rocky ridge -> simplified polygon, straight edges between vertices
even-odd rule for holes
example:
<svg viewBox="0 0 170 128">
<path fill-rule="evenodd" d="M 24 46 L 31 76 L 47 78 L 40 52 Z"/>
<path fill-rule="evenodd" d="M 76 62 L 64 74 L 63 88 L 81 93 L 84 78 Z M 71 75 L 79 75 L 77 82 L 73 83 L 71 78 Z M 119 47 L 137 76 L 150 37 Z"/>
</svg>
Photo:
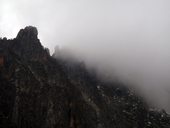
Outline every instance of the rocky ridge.
<svg viewBox="0 0 170 128">
<path fill-rule="evenodd" d="M 164 111 L 155 111 L 150 109 L 147 104 L 119 81 L 111 82 L 101 81 L 94 72 L 89 72 L 84 64 L 79 62 L 72 62 L 55 57 L 55 54 L 50 56 L 48 49 L 44 48 L 37 37 L 38 33 L 37 28 L 29 26 L 24 29 L 21 29 L 16 38 L 9 40 L 5 38 L 0 39 L 0 114 L 0 127 L 5 128 L 84 128 L 170 128 L 170 116 Z"/>
</svg>

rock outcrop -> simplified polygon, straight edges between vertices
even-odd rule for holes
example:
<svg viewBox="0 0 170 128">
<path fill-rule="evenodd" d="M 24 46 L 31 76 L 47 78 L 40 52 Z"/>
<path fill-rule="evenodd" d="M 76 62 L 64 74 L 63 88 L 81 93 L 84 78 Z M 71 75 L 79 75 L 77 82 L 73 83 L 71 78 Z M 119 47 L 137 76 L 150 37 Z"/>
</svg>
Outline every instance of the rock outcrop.
<svg viewBox="0 0 170 128">
<path fill-rule="evenodd" d="M 37 37 L 38 33 L 36 28 L 31 26 L 21 29 L 16 38 L 11 40 L 3 39 L 0 40 L 0 127 L 5 128 L 113 128 L 170 128 L 170 117 L 165 111 L 151 111 L 147 104 L 139 97 L 135 95 L 132 91 L 125 87 L 122 83 L 117 81 L 113 82 L 105 82 L 99 79 L 95 74 L 95 72 L 89 72 L 83 63 L 75 62 L 69 62 L 60 58 L 55 58 L 50 56 L 47 49 L 44 48 Z"/>
</svg>

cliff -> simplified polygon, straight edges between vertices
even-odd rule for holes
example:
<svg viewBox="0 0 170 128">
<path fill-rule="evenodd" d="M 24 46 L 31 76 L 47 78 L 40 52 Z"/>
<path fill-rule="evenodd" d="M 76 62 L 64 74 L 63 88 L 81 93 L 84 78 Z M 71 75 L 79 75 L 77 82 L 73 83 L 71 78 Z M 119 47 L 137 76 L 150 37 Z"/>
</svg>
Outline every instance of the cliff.
<svg viewBox="0 0 170 128">
<path fill-rule="evenodd" d="M 0 127 L 5 128 L 113 128 L 170 128 L 170 116 L 164 111 L 157 111 L 151 110 L 145 102 L 141 98 L 137 96 L 122 83 L 118 81 L 112 82 L 101 81 L 96 75 L 95 72 L 89 72 L 84 64 L 79 62 L 72 62 L 59 58 L 55 58 L 55 56 L 50 56 L 48 50 L 43 47 L 37 37 L 38 33 L 35 27 L 28 26 L 24 29 L 21 29 L 16 38 L 11 40 L 5 38 L 0 40 Z"/>
</svg>

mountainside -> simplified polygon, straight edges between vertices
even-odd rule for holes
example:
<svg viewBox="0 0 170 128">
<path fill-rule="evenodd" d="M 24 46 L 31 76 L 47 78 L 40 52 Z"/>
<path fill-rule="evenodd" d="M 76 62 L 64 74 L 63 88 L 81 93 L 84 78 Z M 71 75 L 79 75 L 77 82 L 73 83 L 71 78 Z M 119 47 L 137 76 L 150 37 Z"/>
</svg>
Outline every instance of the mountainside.
<svg viewBox="0 0 170 128">
<path fill-rule="evenodd" d="M 38 33 L 35 27 L 28 26 L 24 29 L 21 29 L 16 38 L 8 41 L 6 38 L 0 39 L 0 127 L 3 128 L 170 128 L 170 116 L 164 111 L 157 111 L 151 110 L 145 102 L 143 102 L 141 98 L 136 95 L 119 81 L 111 82 L 106 82 L 99 79 L 93 71 L 89 72 L 84 64 L 79 62 L 71 62 L 60 58 L 56 58 L 55 54 L 50 57 L 48 49 L 44 48 L 37 37 Z"/>
</svg>

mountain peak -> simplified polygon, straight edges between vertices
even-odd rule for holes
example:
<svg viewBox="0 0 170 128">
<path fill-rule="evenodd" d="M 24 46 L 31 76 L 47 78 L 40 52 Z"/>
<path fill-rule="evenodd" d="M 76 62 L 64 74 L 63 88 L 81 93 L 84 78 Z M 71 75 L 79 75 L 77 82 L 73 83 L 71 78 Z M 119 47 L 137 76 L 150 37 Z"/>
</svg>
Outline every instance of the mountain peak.
<svg viewBox="0 0 170 128">
<path fill-rule="evenodd" d="M 164 111 L 156 111 L 155 109 L 151 109 L 146 103 L 131 90 L 127 88 L 126 83 L 117 81 L 109 82 L 101 80 L 97 75 L 97 73 L 85 66 L 84 63 L 76 61 L 67 49 L 61 51 L 58 46 L 56 49 L 56 53 L 60 55 L 51 57 L 41 44 L 41 43 L 37 37 L 38 33 L 36 27 L 29 26 L 20 30 L 16 39 L 9 40 L 5 39 L 0 41 L 0 127 L 7 128 L 39 128 L 46 127 L 50 128 L 55 126 L 59 128 L 109 128 L 113 127 L 120 128 L 170 128 L 170 116 Z"/>
<path fill-rule="evenodd" d="M 27 60 L 42 60 L 42 58 L 46 58 L 48 56 L 47 52 L 41 44 L 40 40 L 38 38 L 38 31 L 36 27 L 32 26 L 27 26 L 23 29 L 19 29 L 21 30 L 19 31 L 17 36 L 15 40 L 15 43 L 12 44 L 14 44 L 12 48 L 15 53 L 21 57 L 21 56 Z"/>
<path fill-rule="evenodd" d="M 32 26 L 26 26 L 25 28 L 20 30 L 16 38 L 18 39 L 25 38 L 25 37 L 28 38 L 37 39 L 38 33 L 38 31 L 36 27 Z"/>
</svg>

